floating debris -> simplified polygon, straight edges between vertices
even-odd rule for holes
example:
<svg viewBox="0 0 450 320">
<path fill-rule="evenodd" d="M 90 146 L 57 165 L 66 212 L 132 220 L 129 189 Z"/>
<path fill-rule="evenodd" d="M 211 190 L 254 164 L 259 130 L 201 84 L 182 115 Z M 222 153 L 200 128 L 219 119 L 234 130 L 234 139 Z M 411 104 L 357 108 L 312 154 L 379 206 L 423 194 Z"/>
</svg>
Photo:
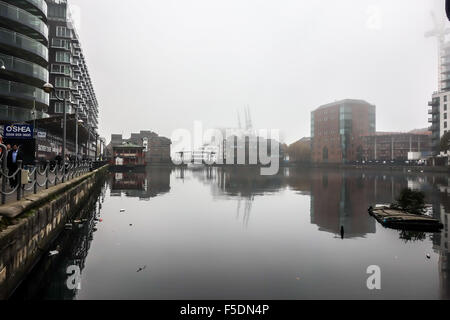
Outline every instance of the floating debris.
<svg viewBox="0 0 450 320">
<path fill-rule="evenodd" d="M 140 272 L 146 269 L 146 266 L 142 267 L 141 267 L 135 272 Z"/>
<path fill-rule="evenodd" d="M 125 209 L 120 209 L 120 212 L 125 212 Z"/>
<path fill-rule="evenodd" d="M 393 209 L 387 206 L 378 206 L 374 208 L 372 207 L 369 208 L 369 214 L 385 227 L 396 229 L 405 230 L 430 231 L 438 231 L 443 228 L 443 224 L 438 220 L 426 215 L 422 215 L 414 214 L 396 209 Z"/>
<path fill-rule="evenodd" d="M 55 251 L 50 251 L 49 254 L 50 258 L 52 256 L 54 256 L 59 254 L 59 251 L 57 250 L 53 250 Z"/>
<path fill-rule="evenodd" d="M 431 255 L 429 254 L 426 255 L 427 259 L 431 259 Z"/>
</svg>

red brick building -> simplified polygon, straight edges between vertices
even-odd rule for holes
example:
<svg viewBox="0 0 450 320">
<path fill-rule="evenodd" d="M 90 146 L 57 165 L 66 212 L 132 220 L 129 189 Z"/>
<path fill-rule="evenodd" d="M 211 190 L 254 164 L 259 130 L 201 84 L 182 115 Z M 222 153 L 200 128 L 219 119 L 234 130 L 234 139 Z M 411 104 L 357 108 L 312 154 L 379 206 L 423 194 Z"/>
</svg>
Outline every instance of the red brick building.
<svg viewBox="0 0 450 320">
<path fill-rule="evenodd" d="M 144 147 L 136 145 L 129 143 L 125 143 L 121 145 L 116 145 L 112 146 L 113 157 L 111 160 L 111 165 L 122 166 L 145 166 Z"/>
<path fill-rule="evenodd" d="M 426 130 L 415 130 L 410 132 L 378 132 L 374 135 L 367 136 L 363 138 L 364 144 L 364 160 L 369 161 L 399 161 L 414 160 L 409 158 L 409 153 L 419 157 L 424 157 L 432 155 L 432 139 L 431 132 Z"/>
<path fill-rule="evenodd" d="M 362 100 L 355 100 L 348 99 L 324 105 L 315 110 L 311 114 L 312 159 L 316 163 L 344 163 L 362 160 L 364 151 L 363 144 L 363 137 L 374 134 L 376 130 L 376 107 Z"/>
</svg>

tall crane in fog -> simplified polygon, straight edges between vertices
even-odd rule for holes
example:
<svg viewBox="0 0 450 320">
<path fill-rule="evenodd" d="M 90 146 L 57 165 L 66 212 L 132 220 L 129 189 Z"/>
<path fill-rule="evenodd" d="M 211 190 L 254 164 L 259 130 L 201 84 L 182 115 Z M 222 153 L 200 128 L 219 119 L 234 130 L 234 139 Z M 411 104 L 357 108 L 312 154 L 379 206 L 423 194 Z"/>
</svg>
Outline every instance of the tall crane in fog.
<svg viewBox="0 0 450 320">
<path fill-rule="evenodd" d="M 250 130 L 251 131 L 253 127 L 251 116 L 250 109 L 250 107 L 248 106 L 244 109 L 245 113 L 246 125 L 246 130 Z"/>
<path fill-rule="evenodd" d="M 441 62 L 442 56 L 442 52 L 445 42 L 446 35 L 450 34 L 450 28 L 446 28 L 446 22 L 444 18 L 439 21 L 436 16 L 432 11 L 431 13 L 432 18 L 434 25 L 434 29 L 425 33 L 425 37 L 429 38 L 432 37 L 436 37 L 437 41 L 438 49 L 438 90 L 441 91 L 442 87 L 442 60 Z"/>
<path fill-rule="evenodd" d="M 238 124 L 238 128 L 241 129 L 242 129 L 242 127 L 240 115 L 239 110 L 237 110 Z"/>
</svg>

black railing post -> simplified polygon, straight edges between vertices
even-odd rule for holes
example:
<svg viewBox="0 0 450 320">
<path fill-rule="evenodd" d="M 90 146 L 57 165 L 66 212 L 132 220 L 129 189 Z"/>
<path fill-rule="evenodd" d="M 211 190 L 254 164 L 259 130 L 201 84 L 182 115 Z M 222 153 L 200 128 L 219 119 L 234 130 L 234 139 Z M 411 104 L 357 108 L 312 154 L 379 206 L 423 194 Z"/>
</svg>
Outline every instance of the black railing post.
<svg viewBox="0 0 450 320">
<path fill-rule="evenodd" d="M 2 184 L 1 189 L 2 193 L 1 198 L 1 203 L 4 204 L 6 203 L 6 188 L 8 180 L 6 176 L 7 172 L 7 151 L 6 146 L 2 145 L 1 144 L 2 152 L 2 156 L 3 154 L 2 161 Z"/>
<path fill-rule="evenodd" d="M 6 186 L 7 182 L 6 173 L 5 169 L 3 167 L 2 177 L 2 181 L 1 192 L 2 190 L 1 201 L 2 205 L 6 203 Z"/>
<path fill-rule="evenodd" d="M 64 158 L 62 165 L 62 183 L 66 182 L 65 181 L 66 167 L 66 161 Z"/>
<path fill-rule="evenodd" d="M 17 190 L 17 201 L 20 201 L 22 196 L 22 180 L 21 182 L 22 168 L 23 164 L 22 160 L 19 160 L 17 161 L 18 165 L 18 170 L 15 175 L 15 179 Z"/>
<path fill-rule="evenodd" d="M 33 188 L 34 194 L 37 194 L 38 180 L 37 182 L 38 176 L 38 163 L 40 163 L 36 160 L 33 162 L 35 163 L 34 178 L 34 186 Z"/>
<path fill-rule="evenodd" d="M 50 162 L 51 161 L 47 160 L 46 161 L 45 175 L 46 179 L 45 184 L 45 188 L 48 189 L 49 187 L 49 176 L 50 166 Z"/>
</svg>

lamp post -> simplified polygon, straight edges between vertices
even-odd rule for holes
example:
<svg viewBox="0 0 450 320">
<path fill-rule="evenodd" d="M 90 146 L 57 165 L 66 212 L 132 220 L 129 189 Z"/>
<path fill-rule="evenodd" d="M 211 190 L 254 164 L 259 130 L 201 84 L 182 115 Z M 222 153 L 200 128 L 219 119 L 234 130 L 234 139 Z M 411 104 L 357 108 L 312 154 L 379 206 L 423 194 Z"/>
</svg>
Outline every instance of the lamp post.
<svg viewBox="0 0 450 320">
<path fill-rule="evenodd" d="M 2 70 L 6 70 L 6 67 L 4 62 L 1 58 L 0 61 L 0 69 Z"/>
<path fill-rule="evenodd" d="M 36 98 L 34 98 L 33 101 L 33 108 L 31 114 L 32 112 L 33 120 L 33 138 L 35 142 L 36 146 L 35 147 L 35 151 L 34 156 L 36 161 L 37 159 L 37 138 L 36 131 L 37 133 L 36 126 Z"/>
<path fill-rule="evenodd" d="M 62 152 L 63 164 L 63 173 L 62 182 L 66 181 L 65 180 L 66 162 L 66 140 L 67 138 L 66 133 L 67 135 L 66 128 L 67 122 L 66 101 L 66 97 L 65 92 L 63 98 L 59 97 L 57 93 L 55 92 L 54 91 L 54 86 L 49 83 L 45 83 L 43 87 L 44 91 L 49 94 L 53 92 L 55 97 L 58 101 L 63 102 L 63 148 Z"/>
<path fill-rule="evenodd" d="M 78 162 L 78 124 L 78 106 L 75 111 L 75 129 L 75 151 L 76 159 Z"/>
<path fill-rule="evenodd" d="M 79 119 L 78 114 L 78 106 L 76 109 L 76 135 L 75 148 L 76 148 L 75 152 L 77 161 L 79 160 L 79 144 L 78 140 L 79 140 L 78 134 L 79 132 L 79 128 L 78 128 L 83 122 L 83 120 Z"/>
<path fill-rule="evenodd" d="M 95 139 L 96 137 L 95 144 L 95 157 L 94 161 L 97 161 L 98 153 L 98 140 L 99 136 L 98 133 L 95 133 Z"/>
</svg>

